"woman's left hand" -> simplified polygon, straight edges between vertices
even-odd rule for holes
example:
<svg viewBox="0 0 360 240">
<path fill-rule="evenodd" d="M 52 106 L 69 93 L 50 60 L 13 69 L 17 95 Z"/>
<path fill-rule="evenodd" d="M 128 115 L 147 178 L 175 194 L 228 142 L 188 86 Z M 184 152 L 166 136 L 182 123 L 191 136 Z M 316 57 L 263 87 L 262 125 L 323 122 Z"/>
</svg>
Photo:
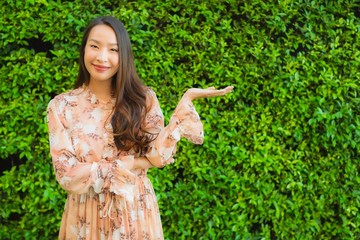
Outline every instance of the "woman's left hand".
<svg viewBox="0 0 360 240">
<path fill-rule="evenodd" d="M 232 91 L 234 87 L 233 86 L 229 86 L 227 87 L 222 89 L 218 89 L 218 90 L 213 87 L 205 88 L 207 89 L 194 88 L 188 89 L 183 96 L 181 100 L 182 101 L 192 101 L 198 98 L 203 98 L 221 96 L 226 95 L 226 94 L 231 92 Z"/>
</svg>

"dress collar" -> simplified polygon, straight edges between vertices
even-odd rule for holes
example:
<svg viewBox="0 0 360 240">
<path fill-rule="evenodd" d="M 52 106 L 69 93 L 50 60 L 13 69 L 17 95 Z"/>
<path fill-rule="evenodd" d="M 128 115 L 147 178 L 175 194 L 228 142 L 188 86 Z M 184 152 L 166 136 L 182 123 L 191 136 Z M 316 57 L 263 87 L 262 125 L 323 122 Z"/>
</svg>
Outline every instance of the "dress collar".
<svg viewBox="0 0 360 240">
<path fill-rule="evenodd" d="M 115 104 L 115 99 L 116 98 L 112 97 L 107 101 L 104 101 L 97 98 L 96 94 L 93 93 L 88 86 L 83 85 L 82 88 L 85 94 L 86 98 L 91 104 L 96 105 L 102 105 L 109 106 L 113 107 Z"/>
</svg>

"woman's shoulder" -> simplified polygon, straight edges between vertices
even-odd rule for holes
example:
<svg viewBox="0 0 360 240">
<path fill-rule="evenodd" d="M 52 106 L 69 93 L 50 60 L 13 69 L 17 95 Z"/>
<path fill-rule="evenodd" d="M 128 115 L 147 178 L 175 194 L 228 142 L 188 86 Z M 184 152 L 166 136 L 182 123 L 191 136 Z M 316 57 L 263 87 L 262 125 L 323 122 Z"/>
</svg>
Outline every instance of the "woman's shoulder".
<svg viewBox="0 0 360 240">
<path fill-rule="evenodd" d="M 145 89 L 145 94 L 146 100 L 148 107 L 150 104 L 150 106 L 154 104 L 154 102 L 158 102 L 158 100 L 156 92 L 150 87 L 146 86 Z"/>
<path fill-rule="evenodd" d="M 67 105 L 72 103 L 76 103 L 81 95 L 84 91 L 84 89 L 82 88 L 77 88 L 75 89 L 69 90 L 65 92 L 59 94 L 54 97 L 49 103 L 49 105 L 53 104 L 60 105 L 66 104 Z"/>
<path fill-rule="evenodd" d="M 155 91 L 153 90 L 154 89 L 148 86 L 146 86 L 145 89 L 145 95 L 148 101 L 151 100 L 155 99 L 153 98 L 157 99 L 157 95 Z"/>
<path fill-rule="evenodd" d="M 81 88 L 72 89 L 65 92 L 59 94 L 54 97 L 54 99 L 61 100 L 73 100 L 71 99 L 77 100 L 75 99 L 81 96 L 81 95 L 85 90 L 84 88 L 80 87 Z"/>
</svg>

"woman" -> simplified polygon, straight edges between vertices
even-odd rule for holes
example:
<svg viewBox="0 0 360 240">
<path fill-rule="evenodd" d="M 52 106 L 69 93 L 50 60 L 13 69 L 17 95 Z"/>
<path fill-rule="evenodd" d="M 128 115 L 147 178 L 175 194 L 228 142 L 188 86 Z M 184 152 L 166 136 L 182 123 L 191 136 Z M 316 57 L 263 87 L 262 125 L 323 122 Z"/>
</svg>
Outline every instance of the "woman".
<svg viewBox="0 0 360 240">
<path fill-rule="evenodd" d="M 197 144 L 201 144 L 203 140 L 202 124 L 191 101 L 197 98 L 223 95 L 231 91 L 232 86 L 218 91 L 213 88 L 188 90 L 179 103 L 168 125 L 164 128 L 164 119 L 155 93 L 149 88 L 143 85 L 136 72 L 129 36 L 122 23 L 114 17 L 100 17 L 93 20 L 86 29 L 80 50 L 79 71 L 75 89 L 57 96 L 48 105 L 48 122 L 51 154 L 56 177 L 61 187 L 67 191 L 68 195 L 62 219 L 59 235 L 59 239 L 164 239 L 156 197 L 151 183 L 146 175 L 148 169 L 154 166 L 161 167 L 173 162 L 173 156 L 177 142 L 184 137 Z"/>
</svg>

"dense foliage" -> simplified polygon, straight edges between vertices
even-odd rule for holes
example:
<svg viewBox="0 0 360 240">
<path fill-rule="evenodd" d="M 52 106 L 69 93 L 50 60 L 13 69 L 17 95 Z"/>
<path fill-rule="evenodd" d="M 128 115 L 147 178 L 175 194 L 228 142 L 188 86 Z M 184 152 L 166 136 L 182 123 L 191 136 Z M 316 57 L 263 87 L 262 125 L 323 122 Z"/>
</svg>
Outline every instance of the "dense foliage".
<svg viewBox="0 0 360 240">
<path fill-rule="evenodd" d="M 360 4 L 351 0 L 291 0 L 269 1 L 264 0 L 150 1 L 81 0 L 69 1 L 33 0 L 19 1 L 5 0 L 0 2 L 0 69 L 0 163 L 2 171 L 0 178 L 0 239 L 56 239 L 66 194 L 59 187 L 55 179 L 50 158 L 45 120 L 47 103 L 55 95 L 72 88 L 77 74 L 78 50 L 83 31 L 89 20 L 98 15 L 114 15 L 124 22 L 131 36 L 138 71 L 144 82 L 156 91 L 167 120 L 186 88 L 235 85 L 235 90 L 231 95 L 221 98 L 197 100 L 196 105 L 205 126 L 205 144 L 196 147 L 183 139 L 179 144 L 176 163 L 163 169 L 152 169 L 149 174 L 153 182 L 158 197 L 166 239 L 360 239 L 360 71 Z"/>
</svg>

